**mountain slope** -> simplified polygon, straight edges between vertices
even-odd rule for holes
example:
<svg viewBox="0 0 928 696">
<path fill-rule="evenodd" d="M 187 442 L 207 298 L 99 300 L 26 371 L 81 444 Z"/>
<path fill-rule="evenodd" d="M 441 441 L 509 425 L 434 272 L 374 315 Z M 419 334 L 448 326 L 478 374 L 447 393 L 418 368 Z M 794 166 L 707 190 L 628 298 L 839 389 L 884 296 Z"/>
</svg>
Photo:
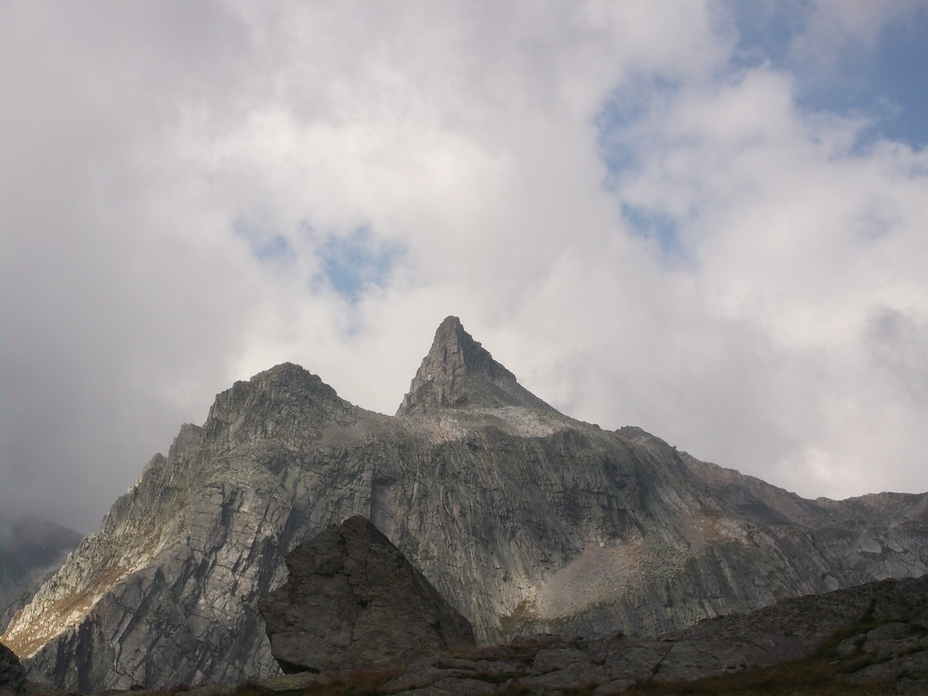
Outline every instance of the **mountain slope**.
<svg viewBox="0 0 928 696">
<path fill-rule="evenodd" d="M 280 365 L 219 394 L 202 428 L 185 424 L 166 457 L 156 454 L 132 489 L 115 503 L 98 533 L 90 536 L 14 620 L 1 638 L 34 669 L 62 687 L 84 691 L 210 681 L 229 683 L 276 674 L 255 601 L 285 581 L 284 555 L 297 544 L 357 513 L 370 518 L 474 626 L 479 640 L 493 641 L 509 633 L 544 630 L 592 635 L 617 630 L 651 637 L 720 614 L 755 609 L 785 597 L 826 591 L 884 578 L 928 573 L 927 495 L 868 497 L 846 501 L 807 501 L 755 479 L 697 461 L 635 427 L 612 433 L 568 418 L 529 393 L 451 317 L 444 321 L 395 418 L 373 413 L 347 403 L 317 377 L 293 364 Z"/>
<path fill-rule="evenodd" d="M 12 521 L 9 525 L 0 527 L 0 627 L 4 628 L 15 613 L 25 604 L 38 588 L 35 584 L 43 576 L 57 569 L 80 542 L 82 535 L 76 531 L 33 516 L 25 516 Z"/>
</svg>

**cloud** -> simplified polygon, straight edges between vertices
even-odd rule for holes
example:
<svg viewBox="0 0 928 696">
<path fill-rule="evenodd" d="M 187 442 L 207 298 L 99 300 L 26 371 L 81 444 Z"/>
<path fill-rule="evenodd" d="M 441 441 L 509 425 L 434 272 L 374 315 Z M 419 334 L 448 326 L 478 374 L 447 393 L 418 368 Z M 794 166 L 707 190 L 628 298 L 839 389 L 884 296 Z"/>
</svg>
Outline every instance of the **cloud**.
<svg viewBox="0 0 928 696">
<path fill-rule="evenodd" d="M 917 11 L 921 4 L 766 4 L 685 1 L 673 3 L 239 3 L 102 3 L 80 8 L 40 2 L 3 4 L 3 186 L 2 503 L 4 514 L 43 510 L 59 522 L 88 531 L 154 452 L 166 449 L 182 421 L 202 422 L 215 392 L 285 359 L 300 362 L 360 406 L 393 413 L 442 317 L 452 313 L 532 390 L 566 412 L 611 427 L 636 423 L 693 453 L 810 495 L 842 496 L 885 488 L 928 490 L 918 455 L 925 445 L 924 333 L 928 320 L 924 274 L 927 164 L 924 150 L 870 135 L 876 117 L 812 104 L 802 95 L 851 44 L 864 53 L 879 44 L 879 30 Z"/>
</svg>

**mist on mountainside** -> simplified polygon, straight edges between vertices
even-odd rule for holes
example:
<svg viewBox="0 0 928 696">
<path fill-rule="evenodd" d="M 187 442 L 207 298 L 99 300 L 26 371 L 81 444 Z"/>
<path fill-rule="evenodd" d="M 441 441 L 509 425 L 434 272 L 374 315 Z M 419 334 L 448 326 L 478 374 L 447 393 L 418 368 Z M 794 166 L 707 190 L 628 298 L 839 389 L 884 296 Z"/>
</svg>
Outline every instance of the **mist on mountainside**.
<svg viewBox="0 0 928 696">
<path fill-rule="evenodd" d="M 0 628 L 5 628 L 14 614 L 38 588 L 40 583 L 36 581 L 60 567 L 69 553 L 76 548 L 83 536 L 77 531 L 28 514 L 11 521 L 0 520 Z"/>
</svg>

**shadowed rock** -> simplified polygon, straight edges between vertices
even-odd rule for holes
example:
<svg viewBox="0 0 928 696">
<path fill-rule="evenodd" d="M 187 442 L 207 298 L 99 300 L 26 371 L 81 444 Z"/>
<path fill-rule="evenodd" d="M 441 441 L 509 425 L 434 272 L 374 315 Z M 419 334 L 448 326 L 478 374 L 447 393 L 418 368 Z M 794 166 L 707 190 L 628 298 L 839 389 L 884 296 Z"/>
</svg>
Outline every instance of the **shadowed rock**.
<svg viewBox="0 0 928 696">
<path fill-rule="evenodd" d="M 801 693 L 824 692 L 826 680 L 838 694 L 850 683 L 893 682 L 900 693 L 928 693 L 928 575 L 918 579 L 886 580 L 824 594 L 788 599 L 752 613 L 710 619 L 679 633 L 652 640 L 621 636 L 586 640 L 549 635 L 522 636 L 509 644 L 433 657 L 414 664 L 387 684 L 384 690 L 398 696 L 428 696 L 432 694 L 485 693 L 472 685 L 476 681 L 486 686 L 508 679 L 516 686 L 507 693 L 522 693 L 528 690 L 591 692 L 596 696 L 626 692 L 638 682 L 688 682 L 709 677 L 726 677 L 731 681 L 715 684 L 720 693 L 749 693 L 737 674 L 753 668 L 781 667 L 777 679 L 793 679 L 789 686 L 780 685 L 783 694 L 798 686 Z M 705 684 L 698 693 L 708 693 Z"/>
<path fill-rule="evenodd" d="M 14 694 L 18 695 L 24 693 L 25 683 L 25 671 L 16 655 L 11 650 L 0 642 L 0 694 Z"/>
<path fill-rule="evenodd" d="M 472 647 L 476 642 L 469 622 L 447 602 L 419 571 L 412 567 L 396 547 L 364 517 L 354 516 L 287 554 L 288 582 L 258 602 L 264 617 L 273 654 L 284 672 L 316 672 L 375 667 L 460 647 Z"/>
</svg>

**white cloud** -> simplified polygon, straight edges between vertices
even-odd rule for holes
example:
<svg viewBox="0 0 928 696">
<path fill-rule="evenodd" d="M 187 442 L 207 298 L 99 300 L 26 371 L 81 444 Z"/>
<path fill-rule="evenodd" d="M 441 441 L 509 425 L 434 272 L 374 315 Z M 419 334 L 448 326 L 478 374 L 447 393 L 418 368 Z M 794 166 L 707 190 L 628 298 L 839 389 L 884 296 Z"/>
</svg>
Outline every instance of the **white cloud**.
<svg viewBox="0 0 928 696">
<path fill-rule="evenodd" d="M 9 155 L 3 163 L 4 311 L 3 365 L 6 408 L 3 438 L 4 506 L 51 509 L 58 520 L 88 530 L 155 449 L 165 450 L 182 420 L 202 421 L 214 392 L 284 359 L 302 363 L 360 406 L 393 412 L 442 318 L 451 313 L 541 396 L 570 413 L 612 427 L 636 422 L 691 452 L 810 494 L 844 495 L 879 488 L 928 489 L 919 461 L 926 404 L 922 350 L 928 313 L 924 275 L 926 154 L 882 141 L 863 151 L 855 142 L 864 123 L 806 111 L 795 104 L 800 75 L 763 65 L 741 70 L 727 64 L 738 39 L 725 3 L 671 3 L 199 3 L 101 3 L 85 8 L 22 1 L 3 4 L 3 119 Z M 897 14 L 858 15 L 824 2 L 805 15 L 793 52 L 827 25 L 838 44 Z M 374 268 L 358 296 L 340 294 L 326 275 L 326 249 L 368 251 Z M 635 232 L 620 203 L 661 215 L 680 240 L 672 250 Z"/>
</svg>

